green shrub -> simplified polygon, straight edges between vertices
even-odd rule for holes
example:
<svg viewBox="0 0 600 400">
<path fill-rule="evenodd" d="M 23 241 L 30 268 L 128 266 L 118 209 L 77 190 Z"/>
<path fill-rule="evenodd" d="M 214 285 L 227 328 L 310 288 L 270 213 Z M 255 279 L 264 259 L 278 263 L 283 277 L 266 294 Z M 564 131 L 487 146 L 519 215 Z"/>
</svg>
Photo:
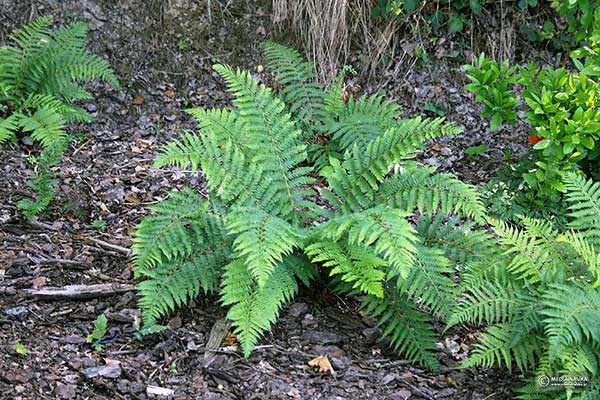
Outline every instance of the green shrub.
<svg viewBox="0 0 600 400">
<path fill-rule="evenodd" d="M 532 382 L 522 390 L 522 399 L 595 399 L 599 389 L 600 343 L 600 255 L 596 250 L 600 242 L 600 183 L 588 181 L 573 172 L 565 175 L 566 198 L 570 206 L 570 229 L 562 232 L 553 229 L 549 223 L 527 218 L 522 219 L 520 228 L 492 219 L 493 231 L 499 236 L 500 256 L 483 262 L 473 263 L 462 277 L 462 292 L 448 326 L 464 323 L 487 324 L 486 329 L 464 367 L 502 365 L 511 370 L 517 369 L 522 372 L 551 375 L 556 374 L 586 374 L 592 382 L 582 391 L 559 387 L 541 388 Z"/>
<path fill-rule="evenodd" d="M 0 144 L 6 141 L 28 136 L 42 147 L 40 156 L 33 159 L 37 165 L 37 170 L 32 176 L 30 185 L 37 193 L 37 200 L 24 200 L 18 204 L 25 215 L 31 217 L 44 210 L 54 197 L 53 186 L 55 173 L 49 169 L 59 162 L 71 138 L 65 130 L 66 125 L 71 122 L 92 120 L 91 115 L 73 103 L 79 100 L 91 99 L 92 95 L 79 84 L 96 80 L 104 80 L 117 85 L 117 81 L 107 62 L 85 50 L 87 31 L 86 24 L 80 22 L 62 27 L 52 32 L 49 28 L 52 20 L 48 17 L 38 19 L 16 31 L 10 39 L 16 44 L 12 46 L 6 45 L 0 47 Z"/>
<path fill-rule="evenodd" d="M 533 160 L 524 159 L 511 171 L 510 175 L 520 174 L 526 185 L 518 197 L 526 201 L 520 201 L 520 205 L 530 209 L 545 207 L 549 202 L 559 204 L 565 188 L 562 179 L 564 172 L 576 170 L 584 171 L 588 176 L 596 178 L 599 165 L 600 147 L 596 146 L 600 136 L 600 89 L 600 84 L 591 77 L 582 72 L 569 72 L 563 68 L 557 69 L 546 67 L 539 70 L 537 65 L 533 64 L 520 68 L 517 73 L 516 67 L 509 68 L 506 62 L 499 67 L 495 61 L 487 59 L 483 54 L 471 65 L 465 66 L 470 83 L 464 87 L 476 94 L 476 100 L 484 103 L 483 115 L 491 118 L 491 129 L 498 128 L 503 121 L 514 122 L 516 118 L 515 110 L 518 103 L 515 88 L 511 86 L 518 83 L 526 89 L 520 94 L 524 102 L 527 121 L 531 126 L 529 141 L 533 146 L 532 151 Z"/>
<path fill-rule="evenodd" d="M 539 72 L 536 79 L 531 78 L 532 70 L 522 76 L 521 83 L 527 88 L 522 95 L 528 106 L 526 110 L 527 121 L 534 127 L 530 135 L 537 137 L 533 147 L 536 151 L 536 167 L 524 175 L 524 179 L 533 187 L 541 186 L 551 191 L 564 191 L 561 174 L 574 168 L 582 168 L 591 176 L 598 165 L 597 161 L 600 151 L 597 143 L 600 138 L 600 108 L 596 105 L 600 103 L 600 84 L 582 73 L 570 73 L 563 69 L 555 69 L 547 67 Z"/>
<path fill-rule="evenodd" d="M 273 325 L 283 304 L 291 300 L 298 290 L 298 281 L 308 285 L 322 270 L 327 272 L 337 292 L 364 295 L 363 310 L 381 322 L 384 337 L 389 337 L 393 346 L 408 358 L 431 368 L 437 368 L 432 318 L 446 318 L 451 307 L 455 285 L 450 277 L 458 260 L 477 258 L 483 234 L 471 233 L 472 223 L 461 225 L 458 218 L 443 218 L 451 212 L 483 222 L 483 207 L 475 189 L 449 174 L 435 174 L 433 168 L 424 168 L 409 160 L 424 140 L 460 131 L 441 119 L 399 119 L 399 108 L 381 95 L 344 98 L 339 79 L 325 92 L 317 85 L 311 67 L 293 50 L 274 44 L 266 44 L 266 56 L 283 88 L 277 96 L 268 88 L 254 81 L 249 73 L 221 65 L 215 66 L 234 98 L 235 109 L 189 110 L 199 120 L 198 134 L 187 134 L 164 148 L 155 165 L 201 168 L 207 181 L 206 196 L 190 189 L 172 193 L 170 198 L 152 207 L 153 212 L 140 223 L 133 239 L 135 275 L 149 278 L 138 284 L 146 326 L 156 326 L 161 317 L 200 294 L 220 288 L 221 303 L 227 307 L 245 356 L 249 355 L 264 331 Z M 415 228 L 410 220 L 420 220 Z"/>
<path fill-rule="evenodd" d="M 583 73 L 589 76 L 597 77 L 600 76 L 600 8 L 597 8 L 594 14 L 595 22 L 593 27 L 589 33 L 585 36 L 585 45 L 573 51 L 570 55 L 578 69 Z"/>
<path fill-rule="evenodd" d="M 420 13 L 427 23 L 426 28 L 438 32 L 444 27 L 451 33 L 463 31 L 464 27 L 471 23 L 471 14 L 477 15 L 481 13 L 488 2 L 487 0 L 438 0 L 431 2 L 427 2 L 420 0 L 379 0 L 372 9 L 372 15 L 375 17 L 382 17 L 386 18 L 395 13 L 400 23 L 411 27 L 411 16 L 416 13 Z"/>
<path fill-rule="evenodd" d="M 495 60 L 488 59 L 483 53 L 474 61 L 474 65 L 465 65 L 466 76 L 470 80 L 469 84 L 465 85 L 465 89 L 474 93 L 476 100 L 484 104 L 482 115 L 490 120 L 490 127 L 492 131 L 499 129 L 505 121 L 512 124 L 516 121 L 517 115 L 515 109 L 518 104 L 516 97 L 513 92 L 513 87 L 518 81 L 518 76 L 516 73 L 516 67 L 509 67 L 508 61 L 503 62 L 500 66 Z"/>
<path fill-rule="evenodd" d="M 567 19 L 568 30 L 573 36 L 573 42 L 578 43 L 586 40 L 591 34 L 591 32 L 600 28 L 600 3 L 596 0 L 552 0 L 551 5 L 559 14 Z"/>
</svg>

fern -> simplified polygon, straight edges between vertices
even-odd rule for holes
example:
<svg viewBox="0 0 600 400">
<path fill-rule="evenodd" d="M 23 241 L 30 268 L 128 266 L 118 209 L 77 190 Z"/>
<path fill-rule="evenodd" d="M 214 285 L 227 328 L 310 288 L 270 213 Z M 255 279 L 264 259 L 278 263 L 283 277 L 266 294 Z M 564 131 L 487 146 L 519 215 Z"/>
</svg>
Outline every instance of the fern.
<svg viewBox="0 0 600 400">
<path fill-rule="evenodd" d="M 198 133 L 188 133 L 164 147 L 157 159 L 155 166 L 173 165 L 182 168 L 200 169 L 206 178 L 207 199 L 187 189 L 160 203 L 139 225 L 133 240 L 135 272 L 148 278 L 140 284 L 141 302 L 149 325 L 198 294 L 213 288 L 216 279 L 222 279 L 220 295 L 245 356 L 249 355 L 261 336 L 275 324 L 281 307 L 297 293 L 299 280 L 308 286 L 317 266 L 328 271 L 334 291 L 366 295 L 364 311 L 379 320 L 393 347 L 414 361 L 436 369 L 434 319 L 449 317 L 456 287 L 452 280 L 457 252 L 432 240 L 432 231 L 422 239 L 412 223 L 419 218 L 418 211 L 426 210 L 442 230 L 455 230 L 452 247 L 474 248 L 472 258 L 478 259 L 477 241 L 483 240 L 481 235 L 470 236 L 471 222 L 462 230 L 456 219 L 447 219 L 449 213 L 459 213 L 469 219 L 484 222 L 481 201 L 474 188 L 449 175 L 435 176 L 433 169 L 421 169 L 410 160 L 425 139 L 458 132 L 458 128 L 439 119 L 397 120 L 399 107 L 379 96 L 343 99 L 337 86 L 325 92 L 314 82 L 311 70 L 295 51 L 273 44 L 266 44 L 267 57 L 279 78 L 281 99 L 270 89 L 254 81 L 249 73 L 221 65 L 215 66 L 234 98 L 231 110 L 189 110 L 198 119 Z M 400 183 L 413 173 L 427 180 L 426 185 L 402 183 L 407 192 L 419 193 L 408 200 L 392 198 L 393 182 Z M 330 150 L 337 156 L 324 160 L 324 168 L 311 161 L 306 140 L 321 156 Z M 369 121 L 379 121 L 378 129 L 358 123 L 362 115 Z M 209 222 L 220 226 L 215 235 L 204 233 Z M 211 248 L 211 259 L 196 257 L 196 252 Z M 348 129 L 350 119 L 357 123 Z"/>
<path fill-rule="evenodd" d="M 151 267 L 164 260 L 171 261 L 188 255 L 193 251 L 194 241 L 190 234 L 195 229 L 203 229 L 203 218 L 206 214 L 208 203 L 196 193 L 190 189 L 185 189 L 182 193 L 173 192 L 168 200 L 162 202 L 151 208 L 155 214 L 145 218 L 139 225 L 133 237 L 134 263 L 136 271 L 144 273 Z"/>
<path fill-rule="evenodd" d="M 301 55 L 297 51 L 278 44 L 269 42 L 263 45 L 264 53 L 269 65 L 277 75 L 278 80 L 282 86 L 281 92 L 284 102 L 304 131 L 312 136 L 314 132 L 319 131 L 327 115 L 325 111 L 325 94 L 321 89 L 311 65 L 302 59 Z"/>
<path fill-rule="evenodd" d="M 580 373 L 587 370 L 593 381 L 598 379 L 600 339 L 600 256 L 595 247 L 597 227 L 595 223 L 600 217 L 597 184 L 583 179 L 573 173 L 564 177 L 567 199 L 572 205 L 570 231 L 559 232 L 548 223 L 526 218 L 521 219 L 521 226 L 513 226 L 503 222 L 491 220 L 495 233 L 499 236 L 498 243 L 503 248 L 503 257 L 492 257 L 491 262 L 477 261 L 464 274 L 460 297 L 448 325 L 465 322 L 490 324 L 470 357 L 462 366 L 481 366 L 506 365 L 510 370 L 515 364 L 522 372 L 549 372 Z M 534 382 L 521 389 L 518 398 L 588 398 L 588 387 L 576 392 L 564 387 L 541 393 Z"/>
<path fill-rule="evenodd" d="M 600 182 L 587 181 L 582 177 L 574 173 L 568 173 L 565 178 L 565 185 L 567 189 L 567 195 L 566 193 L 567 202 L 571 204 L 570 208 L 572 221 L 570 225 L 571 228 L 582 231 L 583 235 L 596 245 L 600 245 Z"/>
<path fill-rule="evenodd" d="M 277 263 L 281 261 L 283 257 L 290 254 L 292 250 L 300 244 L 301 235 L 296 228 L 285 221 L 261 211 L 242 210 L 238 210 L 234 215 L 230 216 L 227 222 L 227 226 L 230 234 L 236 236 L 233 246 L 235 252 L 234 257 L 243 259 L 247 268 L 260 287 L 264 286 Z"/>
<path fill-rule="evenodd" d="M 542 314 L 546 317 L 543 321 L 545 325 L 545 331 L 548 337 L 549 349 L 549 362 L 554 361 L 566 346 L 588 342 L 600 343 L 600 292 L 590 287 L 578 287 L 574 285 L 561 285 L 555 284 L 550 286 L 551 290 L 545 291 L 543 302 L 544 306 Z"/>
<path fill-rule="evenodd" d="M 379 319 L 378 325 L 384 326 L 382 336 L 384 338 L 389 336 L 392 347 L 406 356 L 409 360 L 417 362 L 433 370 L 438 370 L 439 362 L 433 354 L 435 347 L 435 333 L 431 325 L 431 319 L 427 314 L 416 309 L 412 303 L 406 299 L 396 290 L 391 290 L 383 297 L 367 296 L 362 305 L 365 312 L 371 316 Z"/>
<path fill-rule="evenodd" d="M 42 147 L 42 153 L 49 151 L 55 155 L 57 148 L 67 149 L 61 144 L 69 142 L 65 124 L 76 121 L 90 121 L 93 117 L 75 104 L 77 100 L 92 99 L 93 95 L 81 87 L 80 83 L 101 80 L 117 85 L 119 84 L 108 63 L 97 56 L 88 53 L 85 49 L 87 30 L 86 24 L 79 22 L 52 31 L 48 28 L 52 22 L 52 18 L 47 17 L 36 20 L 16 31 L 11 38 L 16 46 L 0 46 L 0 143 L 10 140 L 16 140 L 18 134 L 26 133 Z M 29 186 L 36 191 L 37 199 L 33 200 L 27 199 L 20 202 L 19 207 L 27 217 L 31 217 L 43 211 L 53 199 L 54 174 L 47 170 L 51 165 L 40 166 L 41 172 L 34 174 Z M 60 163 L 61 155 L 53 158 L 55 164 Z"/>
<path fill-rule="evenodd" d="M 223 278 L 223 284 L 222 301 L 224 305 L 233 305 L 227 315 L 233 322 L 246 358 L 250 354 L 263 331 L 268 330 L 275 322 L 282 304 L 294 298 L 298 288 L 293 272 L 293 262 L 283 263 L 275 268 L 263 286 L 258 286 L 243 261 L 237 260 L 227 266 Z"/>
</svg>

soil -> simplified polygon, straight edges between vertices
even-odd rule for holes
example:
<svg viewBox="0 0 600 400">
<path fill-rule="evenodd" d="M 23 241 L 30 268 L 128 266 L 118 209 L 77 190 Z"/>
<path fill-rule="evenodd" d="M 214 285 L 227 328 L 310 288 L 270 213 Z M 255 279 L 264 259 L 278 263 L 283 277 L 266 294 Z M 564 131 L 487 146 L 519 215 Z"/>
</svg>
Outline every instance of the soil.
<svg viewBox="0 0 600 400">
<path fill-rule="evenodd" d="M 57 198 L 48 213 L 29 222 L 17 213 L 16 202 L 31 195 L 25 183 L 34 149 L 8 143 L 0 153 L 0 399 L 136 399 L 157 398 L 238 399 L 508 399 L 518 377 L 496 369 L 454 369 L 470 350 L 476 334 L 464 327 L 440 335 L 439 354 L 443 367 L 435 374 L 408 363 L 376 340 L 378 329 L 358 312 L 355 299 L 340 299 L 323 288 L 303 289 L 296 302 L 285 307 L 275 328 L 265 336 L 250 358 L 245 359 L 229 335 L 214 350 L 209 347 L 212 327 L 225 316 L 214 297 L 201 297 L 171 317 L 167 331 L 138 340 L 134 326 L 140 315 L 134 292 L 85 300 L 41 300 L 27 295 L 27 288 L 81 284 L 136 284 L 128 255 L 129 233 L 148 211 L 148 206 L 164 199 L 169 191 L 187 185 L 201 187 L 201 175 L 175 169 L 151 169 L 153 160 L 162 145 L 185 130 L 193 130 L 194 122 L 183 110 L 192 107 L 221 107 L 228 103 L 223 84 L 210 67 L 215 63 L 227 63 L 250 69 L 258 79 L 269 79 L 268 73 L 262 71 L 259 44 L 273 36 L 268 1 L 117 0 L 47 1 L 0 0 L 0 43 L 6 43 L 12 29 L 40 15 L 53 15 L 57 24 L 85 19 L 90 25 L 90 50 L 109 59 L 121 81 L 120 88 L 95 83 L 91 88 L 96 98 L 84 107 L 97 117 L 93 123 L 71 127 L 76 138 L 59 167 L 60 185 Z M 363 83 L 361 91 L 384 89 L 403 104 L 406 116 L 421 114 L 429 102 L 442 107 L 443 113 L 463 127 L 464 134 L 430 143 L 420 157 L 423 162 L 455 173 L 472 184 L 485 181 L 504 163 L 507 148 L 515 159 L 526 151 L 527 129 L 521 124 L 491 135 L 472 98 L 463 91 L 463 79 L 457 68 L 444 64 L 433 70 L 416 62 L 412 68 L 391 68 L 375 82 Z M 85 340 L 100 313 L 108 315 L 108 330 L 100 349 L 93 349 Z M 307 362 L 326 353 L 336 374 L 316 372 Z M 484 144 L 490 149 L 477 160 L 463 152 L 466 147 Z M 16 343 L 26 346 L 27 355 L 18 354 Z M 212 4 L 210 21 L 206 7 Z"/>
</svg>

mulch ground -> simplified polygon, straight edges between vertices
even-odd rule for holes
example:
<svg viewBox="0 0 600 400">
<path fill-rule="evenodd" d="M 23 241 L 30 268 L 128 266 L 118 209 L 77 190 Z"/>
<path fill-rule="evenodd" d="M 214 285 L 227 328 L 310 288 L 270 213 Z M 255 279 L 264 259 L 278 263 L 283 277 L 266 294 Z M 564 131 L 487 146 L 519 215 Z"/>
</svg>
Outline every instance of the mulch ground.
<svg viewBox="0 0 600 400">
<path fill-rule="evenodd" d="M 78 139 L 72 144 L 59 168 L 60 182 L 57 199 L 48 213 L 30 222 L 17 215 L 16 202 L 31 195 L 24 182 L 31 167 L 26 158 L 37 150 L 10 143 L 0 151 L 0 399 L 144 399 L 148 398 L 249 399 L 509 399 L 517 377 L 495 369 L 453 369 L 465 357 L 475 339 L 475 333 L 463 328 L 440 335 L 439 354 L 443 369 L 433 374 L 407 362 L 377 341 L 378 329 L 358 312 L 356 299 L 340 299 L 323 288 L 303 289 L 296 302 L 285 307 L 275 328 L 266 335 L 250 358 L 244 359 L 231 336 L 227 336 L 214 348 L 210 346 L 211 330 L 225 317 L 215 298 L 201 297 L 170 318 L 168 331 L 138 340 L 134 326 L 140 314 L 134 290 L 104 297 L 79 300 L 44 300 L 31 296 L 31 291 L 44 286 L 136 284 L 128 254 L 129 232 L 147 212 L 147 207 L 165 198 L 170 190 L 186 185 L 201 186 L 201 175 L 175 169 L 152 170 L 151 165 L 161 145 L 195 124 L 183 110 L 190 107 L 214 107 L 228 104 L 223 85 L 210 67 L 216 62 L 230 63 L 254 70 L 262 61 L 258 44 L 272 36 L 269 8 L 245 1 L 213 2 L 212 22 L 207 21 L 204 1 L 36 1 L 0 0 L 0 43 L 5 43 L 11 30 L 38 15 L 53 15 L 59 24 L 82 18 L 90 23 L 90 49 L 110 60 L 121 81 L 120 89 L 99 84 L 92 87 L 95 100 L 84 106 L 97 117 L 95 122 L 71 128 Z M 372 91 L 381 86 L 402 103 L 407 115 L 421 114 L 429 102 L 443 108 L 446 115 L 464 128 L 465 133 L 430 144 L 420 157 L 424 163 L 438 166 L 474 183 L 485 181 L 504 163 L 507 149 L 517 158 L 526 151 L 526 129 L 521 125 L 491 135 L 470 96 L 464 92 L 462 74 L 444 64 L 433 72 L 417 63 L 411 70 L 395 69 L 360 90 Z M 96 317 L 103 312 L 108 316 L 108 330 L 99 351 L 84 342 Z M 307 362 L 327 353 L 336 375 L 315 371 Z M 477 160 L 464 153 L 466 147 L 484 144 L 490 149 Z M 20 342 L 29 352 L 21 356 L 14 347 Z M 260 79 L 268 79 L 267 73 L 255 74 Z"/>
</svg>

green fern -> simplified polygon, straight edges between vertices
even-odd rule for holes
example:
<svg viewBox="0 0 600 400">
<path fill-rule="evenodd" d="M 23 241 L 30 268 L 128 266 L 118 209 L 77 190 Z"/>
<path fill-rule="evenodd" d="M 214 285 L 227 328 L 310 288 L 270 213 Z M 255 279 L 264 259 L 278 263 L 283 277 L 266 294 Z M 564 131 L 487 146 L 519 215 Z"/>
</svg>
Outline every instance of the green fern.
<svg viewBox="0 0 600 400">
<path fill-rule="evenodd" d="M 268 42 L 263 45 L 264 53 L 269 65 L 277 75 L 278 81 L 282 86 L 281 93 L 284 102 L 292 114 L 299 123 L 303 131 L 311 136 L 316 132 L 322 130 L 322 126 L 327 116 L 325 109 L 325 95 L 310 64 L 303 60 L 301 55 L 296 50 L 274 43 Z"/>
<path fill-rule="evenodd" d="M 85 110 L 75 105 L 76 101 L 94 98 L 91 94 L 79 84 L 96 80 L 103 80 L 118 86 L 117 79 L 106 61 L 85 51 L 87 32 L 86 23 L 78 22 L 52 31 L 48 28 L 52 22 L 52 18 L 44 17 L 31 22 L 15 32 L 11 38 L 16 46 L 0 45 L 0 144 L 9 140 L 16 140 L 18 134 L 26 134 L 42 146 L 42 154 L 48 151 L 53 153 L 54 165 L 61 161 L 62 155 L 56 157 L 56 148 L 67 149 L 62 144 L 68 142 L 68 135 L 65 129 L 68 123 L 78 121 L 89 121 L 93 118 Z M 37 199 L 33 200 L 27 199 L 20 202 L 19 207 L 27 217 L 31 217 L 43 211 L 53 199 L 54 174 L 47 170 L 52 165 L 48 165 L 38 167 L 40 172 L 35 173 L 29 185 L 36 193 Z"/>
<path fill-rule="evenodd" d="M 133 240 L 135 273 L 150 278 L 140 284 L 141 300 L 148 324 L 157 323 L 161 317 L 200 293 L 213 288 L 215 279 L 222 279 L 220 295 L 222 304 L 230 307 L 228 314 L 245 355 L 249 355 L 263 333 L 272 327 L 283 304 L 291 300 L 298 289 L 298 281 L 308 285 L 318 266 L 327 270 L 335 291 L 366 295 L 365 312 L 379 319 L 393 347 L 414 361 L 436 369 L 434 318 L 446 318 L 451 312 L 456 286 L 451 279 L 456 263 L 450 258 L 471 246 L 474 260 L 479 258 L 480 234 L 470 235 L 471 222 L 462 230 L 457 219 L 445 218 L 455 212 L 471 220 L 484 221 L 481 201 L 474 188 L 447 174 L 436 176 L 431 168 L 420 168 L 410 159 L 424 140 L 460 131 L 452 124 L 426 119 L 397 120 L 399 108 L 379 95 L 343 100 L 337 86 L 325 92 L 314 81 L 309 67 L 295 51 L 273 44 L 266 44 L 267 57 L 279 78 L 281 100 L 272 90 L 254 81 L 249 73 L 220 65 L 215 66 L 233 96 L 233 110 L 189 110 L 199 122 L 197 134 L 187 133 L 161 150 L 155 166 L 171 165 L 182 168 L 200 169 L 206 178 L 207 199 L 187 189 L 158 204 L 140 224 Z M 456 230 L 452 244 L 443 245 L 433 240 L 433 231 L 421 238 L 413 223 L 424 209 L 442 230 Z M 308 153 L 307 139 L 317 155 L 333 151 L 322 169 Z M 194 258 L 196 249 L 220 249 L 216 259 Z M 214 236 L 203 234 L 208 221 L 218 221 L 221 231 Z M 391 195 L 393 181 L 412 194 L 396 199 Z M 414 173 L 427 182 L 419 187 L 407 177 Z M 377 129 L 359 123 L 361 118 L 381 123 Z"/>
<path fill-rule="evenodd" d="M 414 303 L 404 298 L 400 292 L 392 289 L 381 298 L 374 296 L 367 296 L 363 302 L 362 306 L 365 312 L 375 318 L 379 319 L 378 325 L 383 327 L 382 338 L 389 337 L 392 347 L 400 352 L 410 360 L 421 364 L 432 370 L 438 370 L 439 362 L 435 357 L 433 353 L 436 347 L 436 335 L 431 324 L 431 318 L 425 313 L 416 309 Z"/>
<path fill-rule="evenodd" d="M 548 223 L 522 217 L 521 227 L 491 220 L 494 231 L 499 237 L 498 242 L 502 249 L 502 256 L 494 257 L 487 263 L 483 260 L 471 264 L 462 278 L 461 293 L 453 314 L 449 319 L 449 325 L 466 322 L 490 324 L 463 367 L 505 365 L 510 369 L 515 365 L 523 372 L 550 373 L 589 373 L 593 383 L 599 379 L 600 347 L 600 256 L 595 248 L 597 224 L 600 217 L 598 184 L 568 173 L 564 178 L 567 189 L 566 198 L 572 205 L 571 231 L 559 232 Z M 542 393 L 534 382 L 519 390 L 519 398 L 587 398 L 589 392 L 587 387 L 577 391 L 562 387 Z"/>
</svg>

